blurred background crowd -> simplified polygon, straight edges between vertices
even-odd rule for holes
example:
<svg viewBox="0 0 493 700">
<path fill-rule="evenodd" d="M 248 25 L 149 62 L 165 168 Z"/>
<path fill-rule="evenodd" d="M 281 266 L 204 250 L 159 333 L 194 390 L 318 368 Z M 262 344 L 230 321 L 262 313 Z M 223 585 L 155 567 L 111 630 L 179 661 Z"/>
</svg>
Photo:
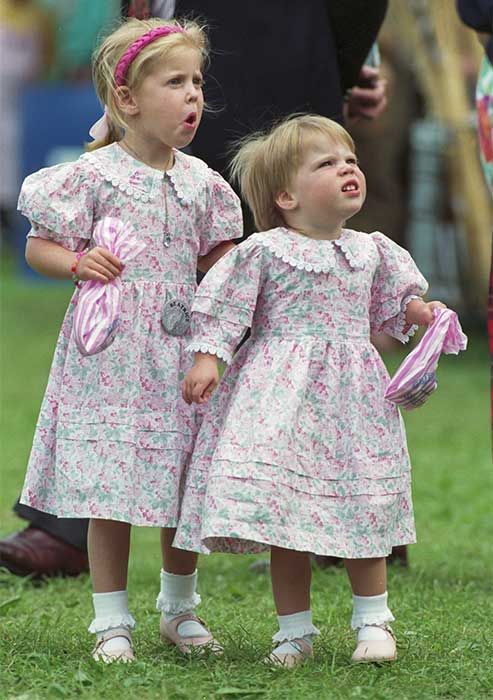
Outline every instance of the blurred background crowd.
<svg viewBox="0 0 493 700">
<path fill-rule="evenodd" d="M 368 183 L 368 200 L 363 210 L 350 224 L 362 230 L 381 230 L 410 250 L 429 281 L 432 296 L 443 300 L 473 320 L 485 316 L 490 253 L 491 204 L 479 161 L 475 117 L 475 86 L 483 52 L 474 32 L 463 25 L 451 0 L 390 0 L 387 15 L 378 39 L 381 60 L 380 73 L 387 81 L 388 109 L 377 119 L 349 124 Z M 127 8 L 118 0 L 0 0 L 0 149 L 0 197 L 3 253 L 21 256 L 26 226 L 14 215 L 21 178 L 42 166 L 76 158 L 84 146 L 74 136 L 76 127 L 83 122 L 85 130 L 100 115 L 90 82 L 90 58 L 98 39 L 118 21 Z"/>
</svg>

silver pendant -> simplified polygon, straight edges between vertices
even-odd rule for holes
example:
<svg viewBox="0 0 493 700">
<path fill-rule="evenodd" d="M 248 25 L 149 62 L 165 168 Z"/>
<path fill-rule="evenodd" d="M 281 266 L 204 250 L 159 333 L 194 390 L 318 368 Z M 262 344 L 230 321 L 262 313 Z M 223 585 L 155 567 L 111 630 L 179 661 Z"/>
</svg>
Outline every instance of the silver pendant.
<svg viewBox="0 0 493 700">
<path fill-rule="evenodd" d="M 187 334 L 190 327 L 191 315 L 188 306 L 183 302 L 177 299 L 168 299 L 164 304 L 161 317 L 161 323 L 165 331 L 170 335 L 177 337 L 181 337 Z"/>
<path fill-rule="evenodd" d="M 169 234 L 165 234 L 163 238 L 163 244 L 166 248 L 170 246 L 171 242 L 171 237 Z"/>
</svg>

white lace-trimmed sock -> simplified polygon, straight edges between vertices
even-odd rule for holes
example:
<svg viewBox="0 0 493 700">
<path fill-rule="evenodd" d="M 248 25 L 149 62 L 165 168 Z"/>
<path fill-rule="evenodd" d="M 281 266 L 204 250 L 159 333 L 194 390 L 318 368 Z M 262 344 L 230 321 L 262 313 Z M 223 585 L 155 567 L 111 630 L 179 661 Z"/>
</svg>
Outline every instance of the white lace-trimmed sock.
<svg viewBox="0 0 493 700">
<path fill-rule="evenodd" d="M 353 595 L 353 613 L 351 623 L 351 627 L 358 631 L 358 641 L 386 640 L 387 636 L 384 630 L 389 625 L 387 624 L 395 619 L 387 605 L 388 593 L 386 592 L 382 594 L 374 596 L 361 596 Z"/>
<path fill-rule="evenodd" d="M 200 596 L 196 593 L 197 581 L 197 571 L 188 575 L 177 575 L 161 570 L 160 577 L 160 592 L 156 602 L 157 609 L 161 611 L 163 619 L 168 622 L 185 613 L 193 613 L 196 607 L 201 601 Z M 209 632 L 197 621 L 189 620 L 181 623 L 177 626 L 177 631 L 181 636 L 186 637 L 203 636 Z"/>
<path fill-rule="evenodd" d="M 90 626 L 89 631 L 95 633 L 98 641 L 109 632 L 128 631 L 135 626 L 135 622 L 128 609 L 128 592 L 125 590 L 106 593 L 97 593 L 93 594 L 93 602 L 95 617 Z M 121 652 L 130 648 L 130 642 L 124 637 L 116 637 L 104 643 L 104 650 L 107 652 Z"/>
<path fill-rule="evenodd" d="M 313 641 L 313 637 L 320 634 L 319 630 L 312 624 L 312 614 L 311 610 L 307 610 L 296 613 L 277 617 L 279 624 L 279 631 L 273 638 L 273 642 L 280 642 L 279 646 L 276 646 L 275 652 L 285 654 L 296 654 L 300 651 L 292 640 L 302 638 L 312 647 Z"/>
</svg>

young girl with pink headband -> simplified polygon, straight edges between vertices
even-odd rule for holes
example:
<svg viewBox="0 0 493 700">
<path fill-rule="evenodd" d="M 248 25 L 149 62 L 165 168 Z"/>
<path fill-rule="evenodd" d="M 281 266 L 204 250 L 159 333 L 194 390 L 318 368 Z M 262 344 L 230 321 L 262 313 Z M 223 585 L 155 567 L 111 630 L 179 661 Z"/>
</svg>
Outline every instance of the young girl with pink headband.
<svg viewBox="0 0 493 700">
<path fill-rule="evenodd" d="M 171 545 L 178 517 L 185 470 L 199 423 L 198 413 L 182 399 L 179 385 L 193 358 L 185 348 L 189 340 L 190 309 L 196 286 L 196 268 L 206 271 L 234 245 L 230 241 L 243 235 L 240 202 L 228 184 L 203 162 L 178 150 L 190 145 L 200 122 L 203 108 L 202 69 L 207 50 L 205 33 L 196 24 L 132 19 L 104 39 L 94 58 L 94 83 L 105 112 L 91 133 L 96 139 L 78 161 L 46 168 L 28 177 L 22 187 L 18 208 L 32 223 L 25 254 L 31 267 L 50 277 L 72 279 L 83 288 L 86 281 L 108 283 L 119 277 L 122 291 L 119 322 L 115 332 L 96 354 L 82 355 L 74 339 L 73 318 L 78 296 L 78 288 L 63 323 L 36 431 L 21 502 L 61 517 L 90 518 L 88 544 L 95 616 L 89 628 L 96 636 L 94 659 L 131 661 L 134 657 L 130 632 L 135 623 L 127 607 L 127 574 L 131 525 L 160 526 L 163 562 L 157 607 L 161 612 L 161 635 L 164 642 L 176 644 L 185 654 L 195 646 L 218 648 L 208 630 L 193 613 L 200 599 L 196 591 L 196 555 L 174 549 Z M 108 222 L 107 231 L 130 227 L 141 252 L 126 264 L 93 240 L 93 232 Z"/>
</svg>

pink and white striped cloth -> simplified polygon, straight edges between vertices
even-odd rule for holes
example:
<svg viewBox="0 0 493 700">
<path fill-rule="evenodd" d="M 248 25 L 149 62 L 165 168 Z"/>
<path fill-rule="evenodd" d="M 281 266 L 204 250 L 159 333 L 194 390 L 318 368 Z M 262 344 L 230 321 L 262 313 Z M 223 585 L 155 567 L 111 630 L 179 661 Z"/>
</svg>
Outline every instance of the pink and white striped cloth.
<svg viewBox="0 0 493 700">
<path fill-rule="evenodd" d="M 93 280 L 87 281 L 82 284 L 77 297 L 73 325 L 75 342 L 80 352 L 85 356 L 93 355 L 107 348 L 113 341 L 118 330 L 121 302 L 122 283 L 121 279 L 124 270 L 120 276 L 107 283 L 103 283 Z M 105 217 L 97 223 L 93 231 L 92 240 L 96 246 L 104 247 L 116 256 L 124 264 L 133 259 L 143 251 L 146 246 L 144 242 L 138 239 L 137 235 L 133 228 L 119 219 L 110 217 Z"/>
<path fill-rule="evenodd" d="M 430 325 L 417 346 L 400 365 L 386 390 L 384 397 L 403 408 L 410 410 L 423 404 L 429 396 L 438 388 L 435 373 L 441 353 L 448 354 L 455 354 L 466 349 L 467 345 L 467 336 L 463 333 L 456 313 L 449 309 L 434 309 L 435 320 Z"/>
</svg>

